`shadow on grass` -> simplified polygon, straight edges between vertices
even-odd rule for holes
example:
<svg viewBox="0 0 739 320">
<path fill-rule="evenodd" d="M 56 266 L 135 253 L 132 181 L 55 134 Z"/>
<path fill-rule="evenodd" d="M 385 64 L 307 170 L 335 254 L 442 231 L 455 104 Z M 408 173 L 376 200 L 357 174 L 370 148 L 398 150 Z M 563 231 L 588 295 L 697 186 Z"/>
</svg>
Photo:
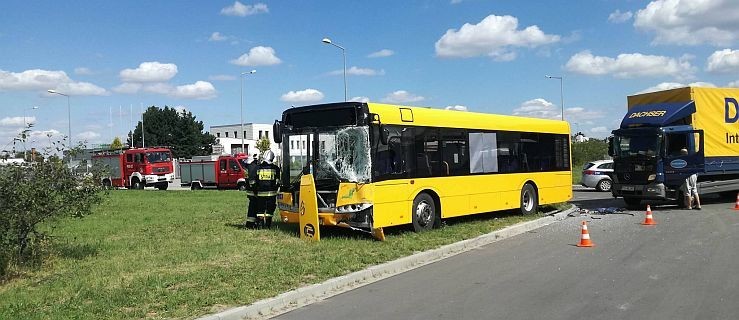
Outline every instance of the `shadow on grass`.
<svg viewBox="0 0 739 320">
<path fill-rule="evenodd" d="M 55 246 L 55 251 L 60 257 L 69 259 L 80 260 L 84 259 L 88 257 L 97 255 L 98 251 L 98 247 L 93 245 L 87 244 L 80 244 L 61 243 L 56 245 Z"/>
</svg>

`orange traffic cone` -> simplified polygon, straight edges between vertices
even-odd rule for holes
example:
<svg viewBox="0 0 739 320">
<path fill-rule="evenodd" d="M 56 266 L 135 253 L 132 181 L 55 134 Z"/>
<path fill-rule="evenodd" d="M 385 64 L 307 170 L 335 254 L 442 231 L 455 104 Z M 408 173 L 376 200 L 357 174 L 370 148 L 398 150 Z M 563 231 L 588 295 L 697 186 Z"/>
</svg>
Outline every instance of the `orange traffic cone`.
<svg viewBox="0 0 739 320">
<path fill-rule="evenodd" d="M 652 214 L 651 208 L 650 205 L 647 205 L 646 214 L 646 216 L 645 221 L 641 224 L 643 225 L 647 225 L 649 226 L 658 224 L 654 221 Z"/>
<path fill-rule="evenodd" d="M 581 247 L 593 247 L 594 245 L 591 240 L 589 234 L 586 222 L 587 221 L 583 221 L 582 224 L 581 232 L 581 236 L 580 243 L 576 246 Z"/>
<path fill-rule="evenodd" d="M 735 210 L 739 210 L 739 192 L 737 195 L 736 203 L 734 209 Z"/>
</svg>

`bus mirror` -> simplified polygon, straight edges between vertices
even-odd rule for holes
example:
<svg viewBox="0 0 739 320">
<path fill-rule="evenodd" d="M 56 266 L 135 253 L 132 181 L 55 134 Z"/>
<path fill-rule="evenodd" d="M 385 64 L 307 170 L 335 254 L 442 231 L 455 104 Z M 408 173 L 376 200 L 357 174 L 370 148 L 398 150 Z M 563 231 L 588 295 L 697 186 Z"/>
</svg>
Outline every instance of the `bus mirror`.
<svg viewBox="0 0 739 320">
<path fill-rule="evenodd" d="M 282 124 L 277 120 L 276 119 L 273 125 L 273 129 L 274 141 L 279 144 L 280 143 L 282 143 Z"/>
<path fill-rule="evenodd" d="M 612 157 L 613 157 L 615 153 L 613 144 L 613 140 L 614 140 L 612 136 L 610 137 L 608 137 L 608 155 Z"/>
<path fill-rule="evenodd" d="M 388 143 L 390 131 L 383 125 L 381 125 L 380 128 L 380 141 L 383 145 L 387 145 Z"/>
</svg>

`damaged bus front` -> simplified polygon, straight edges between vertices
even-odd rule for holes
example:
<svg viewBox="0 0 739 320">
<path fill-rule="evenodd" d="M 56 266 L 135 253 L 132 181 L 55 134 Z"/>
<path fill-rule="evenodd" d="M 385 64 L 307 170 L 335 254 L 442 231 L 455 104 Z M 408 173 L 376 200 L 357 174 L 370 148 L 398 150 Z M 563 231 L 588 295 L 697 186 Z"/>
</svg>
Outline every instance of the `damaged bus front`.
<svg viewBox="0 0 739 320">
<path fill-rule="evenodd" d="M 282 121 L 276 121 L 274 130 L 276 142 L 282 143 L 282 183 L 281 192 L 278 196 L 278 205 L 282 221 L 286 223 L 299 223 L 300 185 L 302 176 L 310 173 L 313 177 L 317 196 L 319 225 L 340 226 L 368 232 L 373 232 L 373 187 L 369 183 L 371 179 L 371 145 L 370 129 L 372 125 L 379 126 L 370 113 L 366 104 L 349 102 L 291 108 L 282 113 Z"/>
</svg>

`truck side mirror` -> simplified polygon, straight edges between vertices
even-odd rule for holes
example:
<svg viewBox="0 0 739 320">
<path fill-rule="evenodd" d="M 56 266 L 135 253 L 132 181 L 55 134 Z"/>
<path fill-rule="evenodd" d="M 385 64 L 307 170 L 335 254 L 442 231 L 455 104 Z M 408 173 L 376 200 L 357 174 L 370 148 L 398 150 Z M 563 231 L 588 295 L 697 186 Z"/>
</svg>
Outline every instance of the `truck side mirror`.
<svg viewBox="0 0 739 320">
<path fill-rule="evenodd" d="M 610 137 L 608 137 L 608 155 L 612 157 L 614 156 L 615 152 L 613 142 L 614 140 L 612 136 Z"/>
<path fill-rule="evenodd" d="M 282 125 L 280 121 L 276 120 L 275 121 L 273 125 L 273 129 L 274 141 L 279 144 L 282 143 Z"/>
</svg>

